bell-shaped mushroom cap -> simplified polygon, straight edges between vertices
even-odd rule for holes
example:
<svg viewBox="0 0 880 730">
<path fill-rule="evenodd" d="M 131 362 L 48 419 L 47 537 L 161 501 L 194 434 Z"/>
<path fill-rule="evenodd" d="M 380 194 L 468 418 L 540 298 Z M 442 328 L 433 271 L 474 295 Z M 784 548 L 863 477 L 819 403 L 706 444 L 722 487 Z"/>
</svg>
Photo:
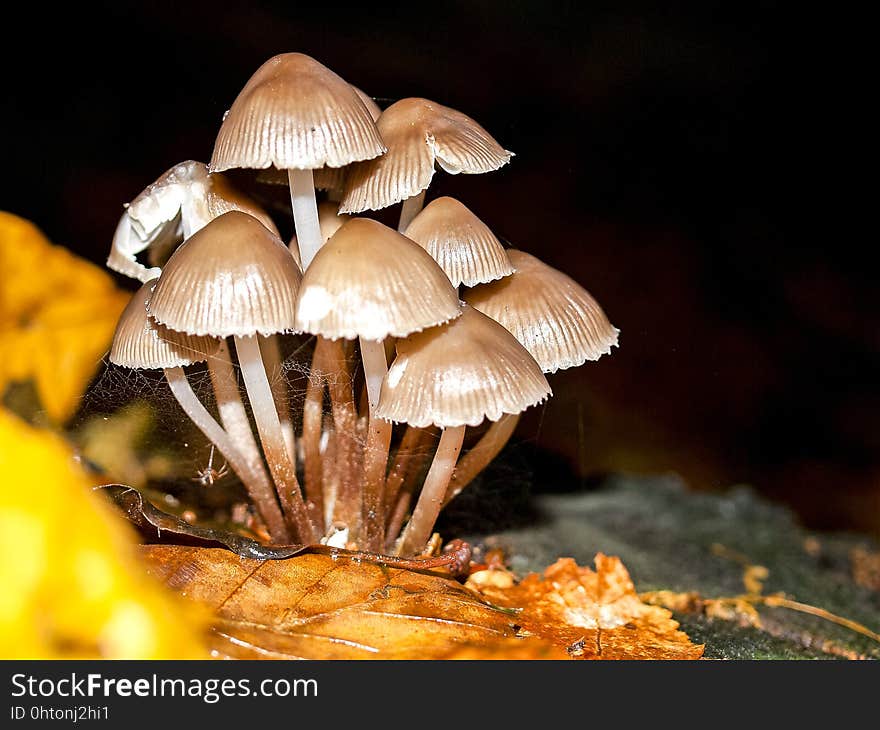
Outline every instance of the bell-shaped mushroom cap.
<svg viewBox="0 0 880 730">
<path fill-rule="evenodd" d="M 426 251 L 404 236 L 374 220 L 354 217 L 345 223 L 318 252 L 304 274 L 296 305 L 296 328 L 332 339 L 362 337 L 369 340 L 381 340 L 389 336 L 400 337 L 447 321 L 460 315 L 460 305 L 457 293 L 444 273 Z"/>
<path fill-rule="evenodd" d="M 316 189 L 331 191 L 339 194 L 343 192 L 347 167 L 330 167 L 326 166 L 314 170 L 313 180 Z M 267 184 L 288 185 L 288 175 L 286 170 L 271 167 L 259 172 L 256 178 L 257 182 Z M 368 110 L 374 122 L 378 119 L 382 111 L 376 102 L 359 88 L 352 86 Z"/>
<path fill-rule="evenodd" d="M 612 325 L 595 299 L 573 279 L 529 254 L 509 248 L 507 252 L 516 272 L 510 276 L 495 282 L 478 286 L 463 295 L 467 303 L 499 322 L 517 337 L 547 373 L 578 366 L 589 360 L 597 360 L 618 344 L 619 330 Z"/>
<path fill-rule="evenodd" d="M 435 162 L 448 173 L 483 173 L 498 169 L 510 160 L 512 154 L 502 148 L 492 136 L 475 121 L 461 112 L 422 98 L 406 98 L 386 108 L 376 124 L 389 151 L 384 156 L 354 165 L 347 176 L 341 211 L 352 213 L 383 208 L 411 197 L 428 188 L 435 170 Z"/>
<path fill-rule="evenodd" d="M 551 396 L 551 389 L 539 366 L 521 344 L 501 325 L 465 304 L 461 316 L 449 323 L 410 336 L 397 342 L 397 356 L 383 381 L 377 415 L 381 418 L 422 428 L 431 425 L 442 427 L 476 426 L 486 418 L 496 422 L 504 413 L 517 414 Z"/>
<path fill-rule="evenodd" d="M 491 281 L 511 274 L 514 270 L 502 245 L 489 228 L 463 204 L 451 197 L 442 197 L 433 201 L 414 218 L 405 231 L 405 235 L 427 250 L 443 269 L 454 286 L 462 284 L 469 286 Z"/>
<path fill-rule="evenodd" d="M 212 171 L 240 168 L 318 169 L 324 166 L 339 167 L 382 154 L 385 148 L 369 110 L 353 87 L 313 58 L 300 53 L 285 53 L 269 59 L 253 75 L 239 94 L 224 119 L 216 141 L 210 165 Z"/>
<path fill-rule="evenodd" d="M 220 337 L 234 336 L 269 335 L 293 328 L 293 309 L 301 274 L 290 252 L 283 242 L 254 218 L 238 211 L 232 211 L 216 218 L 178 248 L 168 261 L 149 301 L 148 307 L 151 317 L 175 330 L 192 334 Z"/>
<path fill-rule="evenodd" d="M 134 294 L 120 317 L 110 350 L 109 358 L 112 363 L 129 368 L 147 369 L 168 368 L 188 365 L 206 360 L 218 350 L 221 341 L 212 338 L 191 336 L 171 330 L 148 317 L 147 305 L 157 280 L 153 279 L 147 282 Z"/>
</svg>

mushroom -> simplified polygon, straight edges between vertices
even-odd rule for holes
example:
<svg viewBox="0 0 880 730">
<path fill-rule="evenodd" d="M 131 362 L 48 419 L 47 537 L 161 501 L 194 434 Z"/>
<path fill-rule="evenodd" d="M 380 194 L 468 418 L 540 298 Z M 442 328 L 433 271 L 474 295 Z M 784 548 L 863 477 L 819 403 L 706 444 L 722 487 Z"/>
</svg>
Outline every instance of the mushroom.
<svg viewBox="0 0 880 730">
<path fill-rule="evenodd" d="M 510 161 L 512 153 L 503 149 L 492 136 L 475 121 L 461 112 L 422 98 L 405 98 L 391 105 L 378 117 L 377 128 L 389 150 L 385 155 L 353 165 L 347 177 L 340 212 L 355 213 L 383 208 L 403 201 L 398 230 L 403 231 L 422 207 L 425 193 L 431 182 L 436 164 L 450 174 L 466 173 L 470 174 L 494 171 Z"/>
<path fill-rule="evenodd" d="M 314 537 L 290 453 L 284 440 L 278 414 L 264 366 L 257 335 L 268 336 L 293 329 L 293 305 L 302 275 L 284 243 L 254 218 L 237 210 L 216 218 L 180 246 L 167 262 L 149 303 L 149 313 L 160 323 L 184 333 L 226 338 L 232 337 L 263 450 L 287 517 L 302 542 L 311 542 Z"/>
<path fill-rule="evenodd" d="M 155 266 L 149 269 L 137 261 L 136 255 L 148 249 L 162 253 L 173 248 L 205 225 L 215 217 L 231 210 L 240 210 L 257 218 L 273 233 L 278 234 L 274 222 L 256 203 L 236 190 L 223 175 L 210 175 L 204 163 L 189 160 L 171 167 L 126 206 L 115 231 L 107 263 L 112 270 L 143 282 L 161 275 L 161 267 Z"/>
<path fill-rule="evenodd" d="M 369 110 L 355 89 L 336 74 L 309 56 L 299 53 L 284 53 L 269 59 L 251 77 L 226 114 L 216 140 L 210 164 L 211 172 L 237 168 L 263 169 L 273 166 L 288 172 L 294 218 L 303 270 L 308 267 L 321 244 L 313 176 L 313 171 L 325 167 L 336 168 L 383 154 L 386 150 Z"/>
<path fill-rule="evenodd" d="M 338 213 L 338 203 L 331 201 L 323 201 L 318 204 L 318 215 L 322 244 L 326 242 L 351 216 Z M 298 258 L 299 254 L 299 244 L 295 233 L 290 242 L 289 247 L 294 256 L 301 268 L 301 263 Z"/>
<path fill-rule="evenodd" d="M 110 362 L 123 367 L 141 369 L 162 369 L 173 395 L 189 418 L 220 452 L 234 472 L 238 475 L 262 517 L 272 538 L 280 542 L 287 541 L 288 533 L 281 513 L 262 465 L 256 466 L 249 462 L 226 431 L 221 427 L 198 399 L 188 381 L 182 367 L 211 359 L 220 345 L 220 341 L 211 337 L 189 335 L 171 330 L 149 318 L 146 305 L 152 294 L 157 280 L 146 281 L 133 296 L 121 315 L 112 343 L 109 356 Z"/>
<path fill-rule="evenodd" d="M 443 323 L 460 315 L 460 305 L 457 293 L 435 261 L 420 246 L 377 221 L 354 217 L 341 227 L 318 253 L 304 275 L 297 299 L 295 325 L 299 330 L 313 333 L 327 339 L 358 339 L 364 369 L 370 416 L 365 455 L 363 499 L 363 531 L 368 549 L 379 549 L 384 538 L 382 498 L 392 425 L 377 416 L 376 411 L 387 363 L 383 340 L 389 337 L 400 337 Z M 345 518 L 356 535 L 351 496 L 344 493 Z"/>
<path fill-rule="evenodd" d="M 482 284 L 466 292 L 463 298 L 468 304 L 497 321 L 512 333 L 536 360 L 546 374 L 597 360 L 618 344 L 619 329 L 612 326 L 601 307 L 587 291 L 570 277 L 526 252 L 508 248 L 507 254 L 516 272 L 496 282 Z M 493 425 L 462 461 L 456 471 L 447 501 L 453 498 L 495 457 L 513 433 L 518 417 L 510 416 Z"/>
<path fill-rule="evenodd" d="M 415 216 L 403 233 L 424 248 L 439 264 L 455 287 L 462 285 L 471 286 L 495 280 L 513 273 L 514 269 L 503 246 L 488 227 L 462 203 L 451 197 L 444 196 L 434 200 Z"/>
<path fill-rule="evenodd" d="M 400 539 L 395 553 L 410 556 L 424 548 L 442 505 L 463 442 L 466 426 L 477 426 L 485 419 L 496 422 L 506 414 L 516 414 L 541 402 L 552 394 L 542 370 L 525 348 L 501 325 L 469 306 L 463 304 L 461 316 L 446 324 L 411 335 L 397 342 L 397 356 L 387 372 L 377 412 L 378 417 L 423 428 L 431 425 L 440 426 L 442 433 L 434 458 L 409 522 Z"/>
</svg>

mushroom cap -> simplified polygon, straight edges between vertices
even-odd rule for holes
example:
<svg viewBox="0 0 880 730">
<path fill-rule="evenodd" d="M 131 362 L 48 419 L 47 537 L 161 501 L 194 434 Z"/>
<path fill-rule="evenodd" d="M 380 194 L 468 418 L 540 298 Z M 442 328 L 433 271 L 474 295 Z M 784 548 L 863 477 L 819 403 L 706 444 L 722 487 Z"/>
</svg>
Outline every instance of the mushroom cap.
<svg viewBox="0 0 880 730">
<path fill-rule="evenodd" d="M 231 210 L 240 210 L 258 219 L 273 233 L 278 234 L 275 224 L 265 211 L 254 201 L 236 189 L 222 174 L 209 174 L 206 164 L 188 159 L 170 168 L 146 188 L 128 204 L 127 210 L 133 228 L 140 239 L 149 241 L 156 237 L 165 224 L 175 219 L 184 204 L 191 201 L 203 225 L 211 219 Z"/>
<path fill-rule="evenodd" d="M 338 203 L 331 201 L 323 201 L 317 204 L 319 227 L 323 243 L 330 239 L 336 232 L 351 216 L 338 213 Z M 297 263 L 300 267 L 298 240 L 295 232 L 292 236 L 289 247 Z"/>
<path fill-rule="evenodd" d="M 290 252 L 283 242 L 253 217 L 238 211 L 232 211 L 214 219 L 177 249 L 166 264 L 148 305 L 150 316 L 177 331 L 214 337 L 268 335 L 289 330 L 293 328 L 293 306 L 302 276 Z"/>
<path fill-rule="evenodd" d="M 124 367 L 142 369 L 168 368 L 188 365 L 206 360 L 218 350 L 221 341 L 206 337 L 196 337 L 172 330 L 152 320 L 147 314 L 147 302 L 151 297 L 157 278 L 144 283 L 132 297 L 120 317 L 112 342 L 109 356 L 110 362 Z"/>
<path fill-rule="evenodd" d="M 512 153 L 504 150 L 486 130 L 465 114 L 423 98 L 405 98 L 388 107 L 379 118 L 377 127 L 389 151 L 381 157 L 354 165 L 347 175 L 341 212 L 353 213 L 383 208 L 411 197 L 428 188 L 435 170 L 435 162 L 448 173 L 483 173 L 498 169 L 510 160 Z"/>
<path fill-rule="evenodd" d="M 342 193 L 344 186 L 347 168 L 343 167 L 325 167 L 314 170 L 313 177 L 314 187 L 319 190 L 325 190 Z M 271 166 L 257 174 L 257 182 L 267 184 L 288 185 L 288 175 L 286 171 Z M 354 89 L 368 110 L 374 122 L 378 119 L 382 112 L 377 103 L 360 89 L 352 85 Z"/>
<path fill-rule="evenodd" d="M 400 337 L 447 321 L 460 315 L 460 303 L 457 293 L 444 273 L 426 251 L 404 236 L 374 220 L 363 218 L 352 218 L 343 224 L 318 252 L 304 274 L 296 304 L 296 326 L 299 330 L 321 335 L 330 339 L 363 337 L 369 340 L 381 340 L 389 336 Z"/>
<path fill-rule="evenodd" d="M 465 302 L 499 322 L 517 337 L 546 373 L 577 366 L 589 360 L 597 360 L 618 344 L 619 330 L 611 325 L 602 308 L 586 290 L 567 275 L 523 251 L 508 249 L 507 253 L 516 271 L 509 277 L 476 287 L 464 294 Z"/>
<path fill-rule="evenodd" d="M 355 89 L 336 74 L 309 56 L 299 53 L 285 53 L 270 58 L 253 74 L 227 112 L 217 137 L 210 165 L 212 171 L 240 168 L 318 169 L 324 166 L 338 167 L 384 154 L 385 148 L 370 112 Z"/>
<path fill-rule="evenodd" d="M 514 269 L 502 245 L 489 228 L 462 203 L 452 197 L 440 197 L 431 202 L 412 220 L 404 233 L 408 237 L 427 250 L 445 272 L 454 286 L 462 284 L 469 286 L 491 281 L 512 274 Z"/>
<path fill-rule="evenodd" d="M 539 366 L 525 348 L 502 325 L 465 304 L 460 317 L 444 325 L 417 333 L 397 342 L 397 356 L 390 367 L 382 386 L 377 415 L 386 420 L 406 423 L 421 428 L 433 425 L 445 428 L 465 425 L 476 426 L 486 418 L 496 422 L 506 413 L 515 414 L 541 402 L 551 395 L 551 389 Z"/>
</svg>

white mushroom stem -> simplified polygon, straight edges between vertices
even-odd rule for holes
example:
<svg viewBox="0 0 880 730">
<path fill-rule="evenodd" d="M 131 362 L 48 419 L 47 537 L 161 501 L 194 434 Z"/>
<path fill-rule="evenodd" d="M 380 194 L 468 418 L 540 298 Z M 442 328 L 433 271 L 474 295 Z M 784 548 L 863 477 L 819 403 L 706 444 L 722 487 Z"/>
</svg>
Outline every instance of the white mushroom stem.
<svg viewBox="0 0 880 730">
<path fill-rule="evenodd" d="M 520 419 L 520 414 L 511 414 L 505 413 L 499 420 L 494 422 L 478 441 L 459 462 L 456 466 L 443 503 L 443 508 L 462 491 L 500 452 L 509 440 L 513 433 Z"/>
<path fill-rule="evenodd" d="M 425 547 L 442 506 L 463 442 L 466 426 L 444 428 L 433 460 L 411 518 L 401 538 L 396 553 L 400 555 L 416 555 Z"/>
<path fill-rule="evenodd" d="M 289 402 L 289 395 L 283 367 L 278 337 L 274 336 L 260 337 L 260 349 L 270 380 L 270 387 L 279 417 L 283 437 L 292 463 L 296 466 L 296 443 Z"/>
<path fill-rule="evenodd" d="M 304 543 L 312 543 L 316 540 L 300 489 L 293 464 L 290 459 L 281 429 L 280 422 L 263 362 L 257 336 L 234 336 L 241 371 L 264 453 L 284 510 L 289 521 L 296 529 L 298 539 Z"/>
<path fill-rule="evenodd" d="M 311 170 L 289 169 L 288 174 L 291 200 L 299 252 L 299 258 L 303 272 L 307 269 L 315 255 L 322 245 L 323 240 L 321 235 L 314 187 L 313 174 Z"/>
<path fill-rule="evenodd" d="M 289 542 L 289 534 L 271 486 L 264 472 L 254 470 L 249 461 L 235 445 L 233 441 L 198 399 L 192 389 L 181 367 L 165 368 L 164 372 L 172 393 L 187 415 L 198 428 L 216 447 L 232 470 L 238 475 L 260 513 L 273 540 L 282 544 Z"/>
<path fill-rule="evenodd" d="M 312 510 L 319 520 L 322 530 L 326 529 L 328 522 L 325 516 L 325 503 L 323 491 L 324 472 L 321 454 L 321 441 L 322 435 L 324 379 L 322 372 L 320 345 L 319 338 L 313 358 L 303 408 L 301 444 L 306 499 L 309 506 L 314 505 Z"/>
<path fill-rule="evenodd" d="M 403 201 L 401 211 L 398 227 L 398 232 L 403 233 L 418 213 L 422 210 L 426 191 L 421 192 Z"/>
<path fill-rule="evenodd" d="M 364 455 L 364 482 L 362 492 L 362 538 L 366 551 L 381 551 L 384 541 L 384 514 L 383 503 L 388 455 L 391 441 L 392 423 L 375 416 L 375 410 L 378 404 L 382 382 L 387 372 L 387 363 L 384 342 L 360 338 L 360 345 L 365 377 L 369 407 L 369 419 L 366 444 Z"/>
<path fill-rule="evenodd" d="M 264 480 L 269 484 L 259 448 L 254 437 L 249 419 L 242 400 L 238 382 L 232 363 L 228 345 L 225 338 L 216 353 L 208 359 L 208 367 L 214 391 L 221 422 L 232 441 L 245 457 L 253 470 L 261 473 Z"/>
</svg>

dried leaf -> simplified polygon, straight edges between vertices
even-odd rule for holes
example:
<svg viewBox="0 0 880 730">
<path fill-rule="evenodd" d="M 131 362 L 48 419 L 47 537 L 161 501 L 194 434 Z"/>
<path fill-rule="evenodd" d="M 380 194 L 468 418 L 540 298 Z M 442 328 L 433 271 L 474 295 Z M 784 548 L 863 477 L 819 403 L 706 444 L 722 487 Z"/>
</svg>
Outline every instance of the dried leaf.
<svg viewBox="0 0 880 730">
<path fill-rule="evenodd" d="M 875 552 L 863 547 L 854 547 L 850 555 L 853 578 L 857 585 L 877 591 L 880 591 L 880 552 Z"/>
<path fill-rule="evenodd" d="M 111 277 L 99 268 L 59 246 L 53 246 L 33 224 L 9 213 L 0 212 L 0 269 L 3 273 L 3 285 L 0 289 L 0 375 L 0 395 L 10 383 L 33 381 L 43 407 L 53 422 L 61 423 L 71 416 L 83 391 L 95 373 L 103 354 L 107 349 L 119 315 L 129 295 L 116 288 Z"/>
<path fill-rule="evenodd" d="M 494 607 L 457 582 L 440 575 L 414 572 L 374 564 L 335 560 L 324 554 L 302 554 L 286 560 L 262 561 L 241 558 L 226 550 L 175 546 L 152 546 L 142 549 L 148 569 L 170 587 L 215 611 L 212 646 L 215 656 L 233 658 L 388 659 L 507 658 L 523 659 L 564 658 L 565 654 L 537 637 L 520 637 L 515 627 L 519 620 L 515 613 Z"/>
<path fill-rule="evenodd" d="M 33 428 L 0 408 L 0 587 L 0 656 L 10 658 L 184 658 L 206 656 L 199 636 L 203 625 L 191 608 L 146 578 L 134 556 L 134 534 L 104 501 L 96 498 L 69 448 L 57 436 Z"/>
<path fill-rule="evenodd" d="M 628 573 L 620 560 L 600 553 L 595 558 L 596 570 L 578 566 L 574 560 L 564 557 L 546 569 L 543 576 L 531 573 L 518 584 L 509 588 L 498 588 L 487 582 L 480 587 L 480 593 L 495 605 L 518 609 L 517 623 L 526 631 L 566 648 L 570 656 L 587 659 L 699 659 L 704 647 L 692 644 L 667 609 L 645 604 L 639 598 Z"/>
</svg>

